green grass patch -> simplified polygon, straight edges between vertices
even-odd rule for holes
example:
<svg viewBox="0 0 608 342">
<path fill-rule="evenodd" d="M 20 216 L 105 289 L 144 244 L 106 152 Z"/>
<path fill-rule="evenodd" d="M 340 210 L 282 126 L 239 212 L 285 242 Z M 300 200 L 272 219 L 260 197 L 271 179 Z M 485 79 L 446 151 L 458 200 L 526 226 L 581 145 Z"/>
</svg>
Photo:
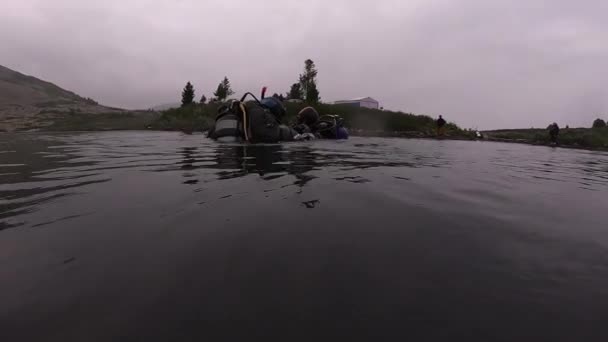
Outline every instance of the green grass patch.
<svg viewBox="0 0 608 342">
<path fill-rule="evenodd" d="M 218 107 L 217 105 L 209 104 L 210 105 L 193 104 L 185 107 L 170 109 L 163 112 L 158 119 L 154 120 L 150 125 L 152 129 L 167 130 L 196 131 L 206 131 L 213 125 Z"/>
<path fill-rule="evenodd" d="M 72 114 L 58 118 L 53 118 L 53 123 L 49 126 L 43 129 L 47 131 L 92 131 L 115 130 L 139 130 L 150 129 L 150 123 L 158 120 L 159 114 L 155 112 L 130 112 L 125 112 L 98 114 L 70 113 Z"/>
</svg>

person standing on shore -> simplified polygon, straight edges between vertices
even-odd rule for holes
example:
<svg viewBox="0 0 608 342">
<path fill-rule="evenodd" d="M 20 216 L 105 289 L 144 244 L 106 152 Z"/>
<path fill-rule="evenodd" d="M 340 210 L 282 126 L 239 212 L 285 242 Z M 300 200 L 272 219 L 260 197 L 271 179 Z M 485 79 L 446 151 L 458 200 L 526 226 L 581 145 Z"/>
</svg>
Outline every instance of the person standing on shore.
<svg viewBox="0 0 608 342">
<path fill-rule="evenodd" d="M 443 136 L 445 132 L 445 128 L 446 122 L 443 118 L 442 115 L 440 115 L 436 122 L 437 128 L 437 136 Z"/>
<path fill-rule="evenodd" d="M 551 143 L 557 145 L 559 144 L 558 139 L 560 131 L 560 129 L 557 123 L 556 124 L 555 122 L 550 125 L 549 125 L 548 129 L 550 137 Z"/>
</svg>

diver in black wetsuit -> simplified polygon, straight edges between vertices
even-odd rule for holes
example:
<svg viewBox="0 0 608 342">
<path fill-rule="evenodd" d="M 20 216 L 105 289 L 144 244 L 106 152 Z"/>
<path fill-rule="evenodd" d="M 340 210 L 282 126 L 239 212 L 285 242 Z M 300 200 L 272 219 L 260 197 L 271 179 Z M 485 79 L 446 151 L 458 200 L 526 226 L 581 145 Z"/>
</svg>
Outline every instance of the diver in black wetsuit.
<svg viewBox="0 0 608 342">
<path fill-rule="evenodd" d="M 293 128 L 294 130 L 302 135 L 311 134 L 320 139 L 348 139 L 349 134 L 345 127 L 344 128 L 342 118 L 335 115 L 326 115 L 321 117 L 317 111 L 312 107 L 306 107 L 297 114 L 296 123 Z"/>
<path fill-rule="evenodd" d="M 254 102 L 250 102 L 246 105 L 248 113 L 249 121 L 249 125 L 251 132 L 251 142 L 273 143 L 281 141 L 293 141 L 298 133 L 288 126 L 281 123 L 281 119 L 286 115 L 286 110 L 279 98 L 271 97 L 260 100 L 260 105 Z"/>
<path fill-rule="evenodd" d="M 309 140 L 317 138 L 330 139 L 348 139 L 348 132 L 344 126 L 342 118 L 335 115 L 328 115 L 321 117 L 313 107 L 305 107 L 297 116 L 297 123 L 292 127 L 280 123 L 286 114 L 286 110 L 279 98 L 275 97 L 264 98 L 266 87 L 262 91 L 262 101 L 258 100 L 252 93 L 245 94 L 240 101 L 233 101 L 220 107 L 214 126 L 208 131 L 208 137 L 223 142 L 240 142 L 244 141 L 254 143 L 273 143 L 298 140 Z M 244 102 L 248 95 L 252 96 L 255 101 Z"/>
<path fill-rule="evenodd" d="M 320 117 L 317 111 L 312 107 L 306 107 L 299 112 L 296 116 L 296 123 L 292 128 L 300 134 L 314 133 L 314 129 L 315 129 Z"/>
<path fill-rule="evenodd" d="M 260 101 L 243 102 L 245 98 L 244 96 L 240 101 L 234 101 L 219 108 L 215 124 L 208 133 L 209 137 L 218 141 L 233 142 L 247 141 L 254 143 L 274 143 L 282 141 L 293 141 L 298 133 L 288 126 L 281 124 L 281 119 L 286 115 L 286 110 L 281 101 L 275 97 L 264 98 Z"/>
</svg>

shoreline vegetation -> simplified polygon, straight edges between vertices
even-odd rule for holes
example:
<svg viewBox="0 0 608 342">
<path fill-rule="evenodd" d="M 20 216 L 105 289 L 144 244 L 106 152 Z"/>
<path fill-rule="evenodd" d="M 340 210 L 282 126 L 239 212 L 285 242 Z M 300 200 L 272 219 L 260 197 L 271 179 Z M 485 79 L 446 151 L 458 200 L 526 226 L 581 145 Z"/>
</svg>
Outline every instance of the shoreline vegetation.
<svg viewBox="0 0 608 342">
<path fill-rule="evenodd" d="M 441 139 L 450 140 L 483 140 L 487 141 L 517 143 L 595 150 L 608 150 L 608 127 L 588 128 L 565 128 L 561 130 L 557 145 L 552 143 L 547 129 L 510 129 L 486 131 L 480 132 L 483 138 L 478 138 L 475 130 L 463 129 L 450 122 L 445 127 L 445 136 L 437 137 L 435 119 L 427 115 L 417 115 L 407 113 L 339 105 L 320 103 L 314 106 L 322 115 L 331 114 L 337 114 L 344 118 L 345 125 L 353 136 Z M 205 131 L 213 124 L 218 104 L 191 104 L 184 107 L 167 110 L 149 127 L 153 129 L 190 132 Z M 304 103 L 286 102 L 288 115 L 283 121 L 287 123 L 295 122 L 295 114 L 308 105 Z"/>
<path fill-rule="evenodd" d="M 314 106 L 321 115 L 337 114 L 345 120 L 345 126 L 355 135 L 422 137 L 433 137 L 437 134 L 435 120 L 431 116 L 356 107 L 345 105 L 338 105 L 319 103 Z M 185 131 L 185 132 L 206 131 L 213 125 L 219 104 L 191 104 L 183 107 L 171 109 L 164 111 L 157 120 L 150 125 L 150 129 Z M 286 124 L 295 123 L 295 115 L 301 110 L 309 105 L 305 103 L 288 102 L 284 104 L 287 110 L 287 116 L 281 121 Z M 454 137 L 474 139 L 474 132 L 463 130 L 453 123 L 447 123 L 446 128 L 446 138 Z"/>
<path fill-rule="evenodd" d="M 547 129 L 507 129 L 487 131 L 482 132 L 485 140 L 499 142 L 516 143 L 559 147 L 579 149 L 608 151 L 608 127 L 596 127 L 594 128 L 563 128 L 560 132 L 557 144 L 552 143 L 549 135 Z"/>
<path fill-rule="evenodd" d="M 0 132 L 54 132 L 132 130 L 156 130 L 181 131 L 188 133 L 207 131 L 213 125 L 219 107 L 231 99 L 235 93 L 227 76 L 218 84 L 210 100 L 202 93 L 199 101 L 193 83 L 187 82 L 181 94 L 181 106 L 161 111 L 149 110 L 127 110 L 99 105 L 95 100 L 82 97 L 48 82 L 0 66 L 0 88 L 10 90 L 9 94 L 20 93 L 21 103 L 14 103 L 0 91 Z M 303 71 L 285 94 L 272 94 L 284 102 L 288 115 L 281 121 L 288 125 L 295 123 L 295 115 L 305 107 L 311 105 L 322 115 L 340 115 L 352 136 L 369 136 L 411 138 L 427 138 L 453 140 L 480 140 L 529 144 L 608 151 L 608 127 L 605 121 L 599 118 L 593 122 L 592 128 L 562 128 L 557 137 L 557 145 L 551 138 L 548 129 L 509 129 L 478 132 L 470 129 L 463 129 L 450 122 L 444 126 L 442 135 L 438 136 L 436 118 L 428 115 L 419 115 L 397 111 L 359 107 L 346 104 L 330 104 L 322 102 L 317 84 L 318 71 L 314 62 L 308 58 L 304 63 Z"/>
<path fill-rule="evenodd" d="M 322 102 L 317 85 L 318 71 L 315 64 L 310 58 L 304 62 L 303 72 L 291 86 L 285 96 L 276 93 L 272 96 L 282 101 L 286 108 L 288 114 L 281 120 L 283 124 L 291 125 L 295 123 L 295 117 L 304 107 L 313 106 L 322 115 L 338 115 L 344 119 L 344 124 L 353 135 L 395 136 L 427 138 L 436 136 L 436 120 L 426 115 L 419 115 L 361 107 L 345 104 L 330 104 Z M 213 98 L 208 101 L 204 93 L 199 101 L 195 103 L 196 91 L 193 84 L 188 80 L 182 92 L 181 107 L 163 111 L 161 116 L 150 125 L 151 129 L 172 130 L 178 130 L 186 132 L 204 131 L 209 129 L 214 123 L 218 107 L 235 94 L 227 75 L 218 85 Z M 453 123 L 447 123 L 443 129 L 445 138 L 475 139 L 475 132 L 470 130 L 463 130 Z"/>
<path fill-rule="evenodd" d="M 411 138 L 457 140 L 478 140 L 580 149 L 608 151 L 608 127 L 584 128 L 561 128 L 558 145 L 552 144 L 547 129 L 507 129 L 482 131 L 482 140 L 476 136 L 476 131 L 463 129 L 451 122 L 446 125 L 445 136 L 437 137 L 435 119 L 427 115 L 418 115 L 392 111 L 355 107 L 347 105 L 339 105 L 320 103 L 314 106 L 322 114 L 337 114 L 344 118 L 346 126 L 353 136 Z M 189 133 L 206 131 L 213 125 L 220 102 L 205 103 L 194 103 L 181 107 L 169 109 L 161 112 L 153 111 L 125 111 L 97 114 L 74 113 L 58 118 L 54 118 L 52 124 L 39 127 L 34 126 L 18 131 L 27 132 L 37 131 L 44 132 L 96 131 L 121 130 L 145 130 L 178 131 Z M 303 102 L 285 102 L 288 113 L 283 122 L 288 124 L 295 121 L 295 114 L 308 105 Z"/>
</svg>

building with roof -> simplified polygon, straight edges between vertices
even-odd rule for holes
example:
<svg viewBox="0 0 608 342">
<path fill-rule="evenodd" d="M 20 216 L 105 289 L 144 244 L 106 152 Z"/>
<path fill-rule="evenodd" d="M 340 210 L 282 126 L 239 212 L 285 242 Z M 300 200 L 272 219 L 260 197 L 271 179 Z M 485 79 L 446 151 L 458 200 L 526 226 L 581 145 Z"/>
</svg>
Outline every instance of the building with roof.
<svg viewBox="0 0 608 342">
<path fill-rule="evenodd" d="M 345 100 L 335 101 L 334 104 L 345 105 L 352 105 L 352 106 L 368 108 L 375 109 L 379 109 L 380 107 L 379 102 L 376 100 L 370 97 L 365 97 L 361 98 L 358 98 L 350 100 Z"/>
</svg>

